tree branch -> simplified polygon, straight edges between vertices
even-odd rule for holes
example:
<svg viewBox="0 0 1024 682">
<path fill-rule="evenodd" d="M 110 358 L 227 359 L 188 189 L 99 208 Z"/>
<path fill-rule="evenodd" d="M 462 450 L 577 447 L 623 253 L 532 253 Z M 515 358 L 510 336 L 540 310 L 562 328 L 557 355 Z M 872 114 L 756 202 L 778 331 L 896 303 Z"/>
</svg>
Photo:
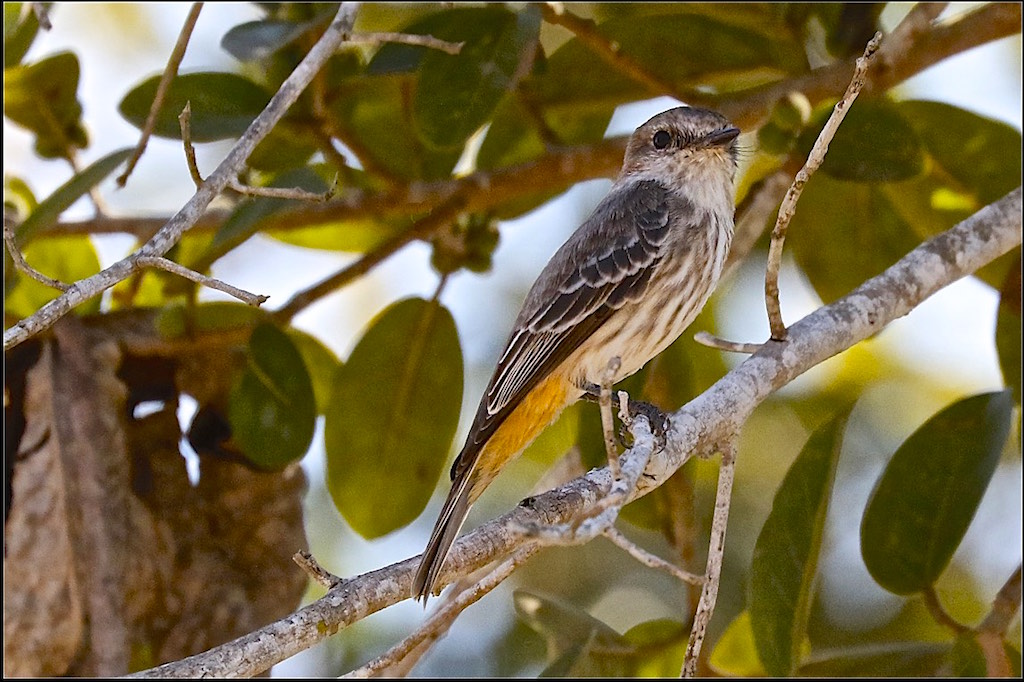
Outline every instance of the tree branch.
<svg viewBox="0 0 1024 682">
<path fill-rule="evenodd" d="M 660 486 L 693 455 L 707 454 L 730 438 L 766 398 L 814 366 L 872 336 L 942 288 L 969 274 L 1021 244 L 1022 192 L 1020 187 L 947 231 L 922 244 L 884 272 L 871 279 L 846 296 L 815 311 L 790 327 L 787 344 L 769 343 L 672 416 L 664 449 L 654 454 L 631 496 L 632 500 Z M 257 674 L 326 638 L 332 633 L 411 596 L 412 580 L 420 558 L 416 557 L 344 581 L 326 595 L 284 619 L 238 639 L 189 658 L 138 673 L 134 677 L 191 677 Z M 510 555 L 533 539 L 523 535 L 523 527 L 571 523 L 583 518 L 607 496 L 614 480 L 606 466 L 537 497 L 460 538 L 453 547 L 441 577 L 441 585 Z"/>
<path fill-rule="evenodd" d="M 191 7 L 158 85 L 155 95 L 141 133 L 139 142 L 132 156 L 127 162 L 125 171 L 117 179 L 117 184 L 121 187 L 125 186 L 138 161 L 145 150 L 149 139 L 155 127 L 157 118 L 172 80 L 176 76 L 192 33 L 198 19 L 203 3 L 195 2 Z"/>
<path fill-rule="evenodd" d="M 346 35 L 350 34 L 359 3 L 347 2 L 342 4 L 332 24 L 282 85 L 214 172 L 179 212 L 136 252 L 92 276 L 70 286 L 68 290 L 45 305 L 29 317 L 15 324 L 4 333 L 4 349 L 8 350 L 34 335 L 48 328 L 75 307 L 130 276 L 138 268 L 137 259 L 143 256 L 161 256 L 179 240 L 184 231 L 190 228 L 214 198 L 222 192 L 232 178 L 242 167 L 256 146 L 283 116 L 323 65 L 336 50 Z"/>
<path fill-rule="evenodd" d="M 778 278 L 782 260 L 782 250 L 788 225 L 795 213 L 796 205 L 805 185 L 824 160 L 829 145 L 849 109 L 865 84 L 867 71 L 880 44 L 882 35 L 879 31 L 868 43 L 861 58 L 857 60 L 854 74 L 844 94 L 834 107 L 832 113 L 819 134 L 804 165 L 797 173 L 780 206 L 775 226 L 772 232 L 766 269 L 765 298 L 772 339 L 779 341 L 786 339 L 786 328 L 781 316 L 779 297 Z"/>
</svg>

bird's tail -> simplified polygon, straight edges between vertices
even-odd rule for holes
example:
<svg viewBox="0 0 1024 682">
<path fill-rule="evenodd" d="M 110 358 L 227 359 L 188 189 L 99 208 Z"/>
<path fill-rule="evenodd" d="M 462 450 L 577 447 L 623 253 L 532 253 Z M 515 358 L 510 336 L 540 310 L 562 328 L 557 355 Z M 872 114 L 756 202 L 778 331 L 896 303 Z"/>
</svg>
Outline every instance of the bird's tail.
<svg viewBox="0 0 1024 682">
<path fill-rule="evenodd" d="M 471 506 L 470 491 L 470 478 L 468 470 L 452 487 L 437 520 L 428 543 L 421 557 L 420 564 L 414 579 L 413 590 L 416 599 L 425 605 L 431 593 L 445 559 L 465 520 Z"/>
</svg>

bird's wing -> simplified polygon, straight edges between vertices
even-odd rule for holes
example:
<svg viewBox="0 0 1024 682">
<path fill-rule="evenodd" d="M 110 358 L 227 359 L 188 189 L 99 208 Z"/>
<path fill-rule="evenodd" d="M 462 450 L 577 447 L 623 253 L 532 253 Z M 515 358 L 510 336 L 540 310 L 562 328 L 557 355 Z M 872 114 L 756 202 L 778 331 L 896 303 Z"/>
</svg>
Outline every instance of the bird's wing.
<svg viewBox="0 0 1024 682">
<path fill-rule="evenodd" d="M 533 286 L 482 399 L 465 446 L 452 467 L 452 480 L 471 470 L 483 445 L 533 388 L 570 355 L 605 322 L 614 311 L 629 302 L 639 300 L 646 290 L 654 270 L 663 255 L 670 231 L 669 218 L 672 213 L 693 211 L 692 204 L 656 181 L 638 181 L 610 194 L 554 256 Z"/>
</svg>

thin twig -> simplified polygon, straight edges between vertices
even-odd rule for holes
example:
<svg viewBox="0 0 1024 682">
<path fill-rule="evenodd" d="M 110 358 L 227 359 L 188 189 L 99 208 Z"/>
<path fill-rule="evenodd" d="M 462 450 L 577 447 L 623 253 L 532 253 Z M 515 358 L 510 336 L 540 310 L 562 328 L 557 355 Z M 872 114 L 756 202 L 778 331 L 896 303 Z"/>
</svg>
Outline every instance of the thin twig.
<svg viewBox="0 0 1024 682">
<path fill-rule="evenodd" d="M 293 561 L 315 582 L 325 588 L 331 589 L 343 582 L 342 579 L 332 574 L 321 566 L 309 552 L 299 551 L 292 556 Z"/>
<path fill-rule="evenodd" d="M 621 360 L 618 356 L 614 356 L 609 361 L 600 385 L 599 404 L 602 426 L 603 437 L 606 450 L 607 459 L 614 478 L 617 480 L 621 475 L 619 464 L 619 457 L 614 434 L 614 423 L 611 408 L 611 386 L 615 375 L 621 365 Z"/>
<path fill-rule="evenodd" d="M 698 662 L 708 623 L 713 613 L 717 599 L 725 546 L 725 540 L 735 466 L 736 442 L 733 438 L 723 447 L 718 479 L 718 482 L 704 582 L 697 610 L 693 618 L 693 623 L 682 670 L 682 676 L 692 678 L 696 676 Z"/>
<path fill-rule="evenodd" d="M 1022 568 L 1019 563 L 1017 568 L 997 594 L 993 602 L 992 608 L 980 626 L 979 630 L 1005 635 L 1021 606 L 1022 584 Z"/>
<path fill-rule="evenodd" d="M 201 188 L 204 180 L 198 168 L 195 150 L 192 143 L 190 122 L 191 120 L 191 103 L 188 99 L 178 117 L 184 151 L 188 168 L 192 179 L 197 189 Z M 228 179 L 228 185 L 233 180 Z"/>
<path fill-rule="evenodd" d="M 760 350 L 763 344 L 739 342 L 735 342 L 722 339 L 705 331 L 700 331 L 695 334 L 693 338 L 697 342 L 703 345 L 725 351 L 747 354 L 752 354 Z"/>
<path fill-rule="evenodd" d="M 781 266 L 782 250 L 789 222 L 794 214 L 796 205 L 806 183 L 823 161 L 829 145 L 844 117 L 865 83 L 865 74 L 880 44 L 882 35 L 879 31 L 868 43 L 862 57 L 857 60 L 854 75 L 844 95 L 835 106 L 831 115 L 817 139 L 804 165 L 797 174 L 780 207 L 776 224 L 772 233 L 766 270 L 765 289 L 766 304 L 772 339 L 782 342 L 786 337 L 786 327 L 782 319 L 779 300 L 778 278 Z"/>
<path fill-rule="evenodd" d="M 5 220 L 3 227 L 3 238 L 7 249 L 12 259 L 15 268 L 35 280 L 46 286 L 63 291 L 67 291 L 69 286 L 61 281 L 51 278 L 41 273 L 28 264 L 17 245 L 13 229 Z"/>
<path fill-rule="evenodd" d="M 416 659 L 428 650 L 430 645 L 446 633 L 456 618 L 468 607 L 490 592 L 540 549 L 540 544 L 531 543 L 520 548 L 510 557 L 502 562 L 482 579 L 459 593 L 456 597 L 449 599 L 418 628 L 400 643 L 377 658 L 361 667 L 342 676 L 344 678 L 363 678 L 380 675 L 393 675 L 397 666 L 406 672 L 417 662 L 408 660 L 411 655 L 416 655 Z"/>
<path fill-rule="evenodd" d="M 398 43 L 417 46 L 421 46 L 442 51 L 453 56 L 459 54 L 465 42 L 451 42 L 439 39 L 429 35 L 408 34 L 391 32 L 361 32 L 352 34 L 349 38 L 349 43 Z"/>
<path fill-rule="evenodd" d="M 135 261 L 139 267 L 151 267 L 167 271 L 208 287 L 228 294 L 254 307 L 258 307 L 270 297 L 263 295 L 257 295 L 238 288 L 219 280 L 201 274 L 161 256 L 152 256 L 140 255 Z"/>
<path fill-rule="evenodd" d="M 201 1 L 192 4 L 158 85 L 155 95 L 142 130 L 140 140 L 132 156 L 127 162 L 125 171 L 116 180 L 120 187 L 124 187 L 128 179 L 145 150 L 149 139 L 155 127 L 158 116 L 171 83 L 176 75 L 203 5 Z"/>
<path fill-rule="evenodd" d="M 967 632 L 969 628 L 955 620 L 943 607 L 936 591 L 934 585 L 929 585 L 923 592 L 924 602 L 935 621 L 941 625 L 948 628 L 958 635 Z"/>
<path fill-rule="evenodd" d="M 41 28 L 47 31 L 52 30 L 52 24 L 49 18 L 49 7 L 48 3 L 38 2 L 29 3 L 31 10 L 35 15 L 38 23 Z"/>
<path fill-rule="evenodd" d="M 247 185 L 233 179 L 228 184 L 229 188 L 241 194 L 255 197 L 287 199 L 306 201 L 324 202 L 330 200 L 336 190 L 337 180 L 337 175 L 331 188 L 322 193 L 312 192 L 296 187 L 291 188 L 275 187 L 266 187 Z"/>
<path fill-rule="evenodd" d="M 699 585 L 704 582 L 704 577 L 690 573 L 667 561 L 643 549 L 628 539 L 613 526 L 605 529 L 604 534 L 609 540 L 646 566 L 665 572 L 679 580 L 688 584 Z"/>
</svg>

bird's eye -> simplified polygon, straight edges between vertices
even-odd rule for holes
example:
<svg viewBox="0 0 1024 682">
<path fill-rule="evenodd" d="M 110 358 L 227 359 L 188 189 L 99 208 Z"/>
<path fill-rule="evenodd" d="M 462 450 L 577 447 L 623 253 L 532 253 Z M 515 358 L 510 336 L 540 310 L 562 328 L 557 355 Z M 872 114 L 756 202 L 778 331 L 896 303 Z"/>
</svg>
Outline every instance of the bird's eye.
<svg viewBox="0 0 1024 682">
<path fill-rule="evenodd" d="M 664 130 L 659 130 L 654 135 L 652 139 L 653 144 L 656 149 L 662 150 L 669 146 L 672 140 L 670 133 Z"/>
</svg>

